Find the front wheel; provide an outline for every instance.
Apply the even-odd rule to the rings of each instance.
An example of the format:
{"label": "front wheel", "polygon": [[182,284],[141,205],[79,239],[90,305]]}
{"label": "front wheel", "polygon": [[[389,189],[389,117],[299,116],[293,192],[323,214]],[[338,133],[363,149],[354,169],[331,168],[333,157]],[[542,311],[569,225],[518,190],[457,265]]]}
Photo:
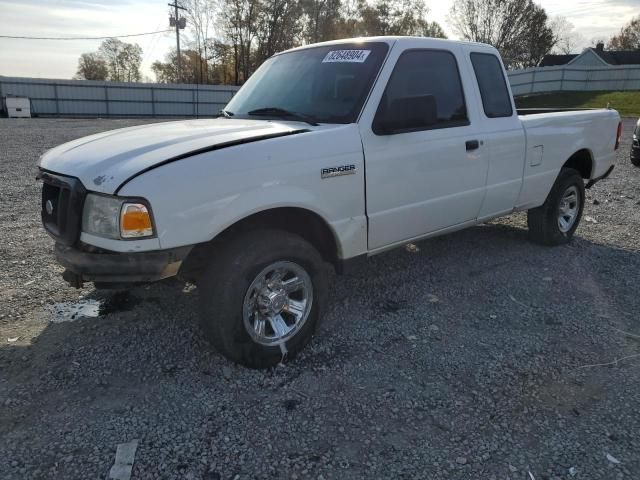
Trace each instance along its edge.
{"label": "front wheel", "polygon": [[528,219],[529,235],[532,241],[546,245],[560,245],[569,242],[572,238],[579,224],[583,212],[585,193],[583,180],[579,172],[570,168],[562,169],[545,202],[542,206],[528,211]]}
{"label": "front wheel", "polygon": [[254,230],[230,239],[211,253],[212,259],[199,284],[202,327],[208,339],[222,354],[231,360],[252,368],[269,368],[287,359],[292,359],[311,339],[326,301],[328,277],[326,264],[315,248],[302,238],[288,232],[276,230]]}

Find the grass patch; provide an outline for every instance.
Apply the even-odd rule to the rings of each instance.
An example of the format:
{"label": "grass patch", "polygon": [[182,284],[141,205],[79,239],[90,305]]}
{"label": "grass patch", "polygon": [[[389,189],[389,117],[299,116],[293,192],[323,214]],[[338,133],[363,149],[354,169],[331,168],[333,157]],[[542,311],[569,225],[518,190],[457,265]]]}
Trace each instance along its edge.
{"label": "grass patch", "polygon": [[605,108],[608,104],[619,112],[621,116],[640,117],[640,91],[623,91],[619,92],[603,91],[564,91],[555,93],[521,96],[515,98],[516,104],[518,108]]}

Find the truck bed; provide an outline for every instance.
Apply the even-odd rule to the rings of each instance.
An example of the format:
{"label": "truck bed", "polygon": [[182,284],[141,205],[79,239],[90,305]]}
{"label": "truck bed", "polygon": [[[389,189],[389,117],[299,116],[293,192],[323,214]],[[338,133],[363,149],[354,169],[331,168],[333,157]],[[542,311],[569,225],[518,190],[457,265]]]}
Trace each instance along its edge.
{"label": "truck bed", "polygon": [[590,172],[584,179],[591,179],[603,175],[612,164],[615,156],[615,140],[619,117],[615,110],[601,109],[519,109],[518,113],[526,136],[526,158],[523,177],[523,185],[519,201],[518,209],[535,208],[543,203],[563,164],[578,151],[590,159]]}
{"label": "truck bed", "polygon": [[539,114],[550,113],[568,112],[585,111],[599,110],[601,109],[587,108],[518,108],[517,112],[519,116],[523,116]]}

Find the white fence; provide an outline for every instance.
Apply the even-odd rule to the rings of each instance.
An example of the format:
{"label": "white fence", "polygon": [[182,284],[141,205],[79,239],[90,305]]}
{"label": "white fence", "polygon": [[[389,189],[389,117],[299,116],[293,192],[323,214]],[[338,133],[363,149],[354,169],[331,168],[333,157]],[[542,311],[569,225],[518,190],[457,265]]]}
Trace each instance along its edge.
{"label": "white fence", "polygon": [[521,70],[509,71],[508,75],[514,96],[518,96],[545,92],[566,91],[605,91],[640,90],[640,65],[607,67],[580,67],[568,65],[554,67],[540,67]]}
{"label": "white fence", "polygon": [[[161,117],[190,117],[213,116],[227,104],[239,87],[222,85],[170,84],[132,83],[74,80],[44,79],[9,77],[0,77],[0,99],[9,96],[29,97],[31,104],[31,115],[52,116],[98,117],[142,117],[146,116]],[[4,102],[0,101],[0,109]]]}
{"label": "white fence", "polygon": [[[189,117],[213,116],[228,103],[239,87],[235,86],[218,85],[128,83],[93,81],[38,79],[0,76],[0,99],[9,96],[29,97],[32,115],[88,117],[128,117],[168,117],[172,116]],[[514,96],[557,91],[596,91],[640,90],[640,66],[594,67],[566,66],[535,68],[507,72]],[[0,101],[0,111],[4,103]]]}

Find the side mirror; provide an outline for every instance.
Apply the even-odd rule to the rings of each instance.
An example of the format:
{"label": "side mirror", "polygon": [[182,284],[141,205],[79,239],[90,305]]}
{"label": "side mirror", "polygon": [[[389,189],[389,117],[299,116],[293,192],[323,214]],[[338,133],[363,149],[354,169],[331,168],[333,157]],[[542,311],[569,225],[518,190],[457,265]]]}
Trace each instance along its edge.
{"label": "side mirror", "polygon": [[404,97],[395,99],[385,108],[381,108],[374,123],[374,133],[382,135],[388,135],[425,129],[437,123],[437,107],[434,95],[420,95],[418,96]]}

